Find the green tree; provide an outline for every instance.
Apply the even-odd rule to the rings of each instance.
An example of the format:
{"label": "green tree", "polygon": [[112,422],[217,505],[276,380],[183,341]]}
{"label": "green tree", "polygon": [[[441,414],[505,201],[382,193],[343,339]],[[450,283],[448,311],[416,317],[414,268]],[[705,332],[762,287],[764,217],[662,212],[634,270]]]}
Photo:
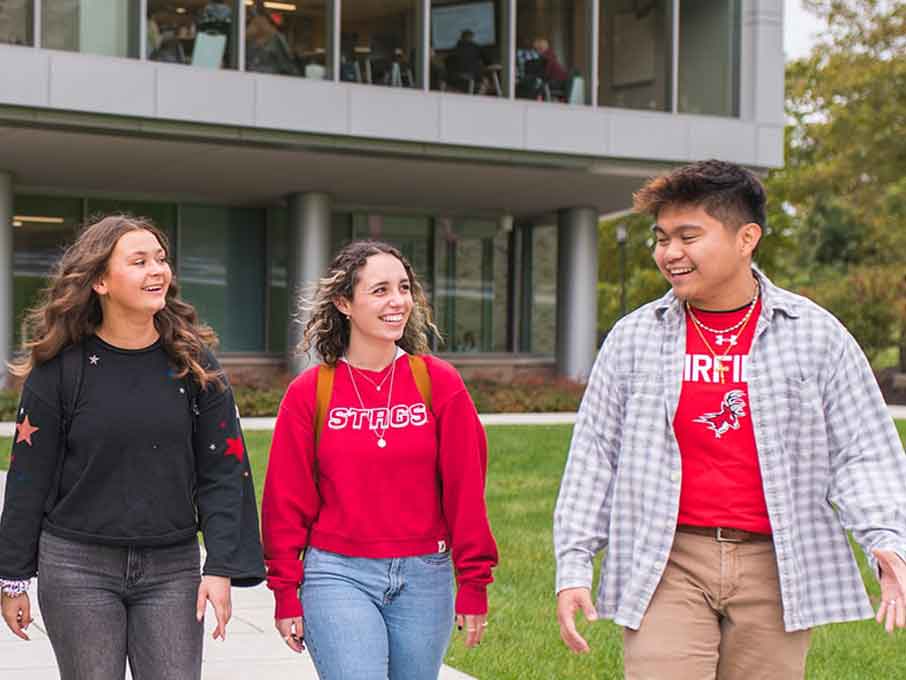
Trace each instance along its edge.
{"label": "green tree", "polygon": [[793,256],[787,261],[789,278],[844,320],[870,354],[898,344],[901,370],[906,371],[906,307],[901,303],[906,269],[906,21],[906,4],[887,0],[806,0],[805,4],[826,22],[826,30],[810,56],[787,65],[787,113],[791,122],[787,136],[785,168],[772,172],[767,184],[774,217],[785,215],[785,229],[793,244]]}

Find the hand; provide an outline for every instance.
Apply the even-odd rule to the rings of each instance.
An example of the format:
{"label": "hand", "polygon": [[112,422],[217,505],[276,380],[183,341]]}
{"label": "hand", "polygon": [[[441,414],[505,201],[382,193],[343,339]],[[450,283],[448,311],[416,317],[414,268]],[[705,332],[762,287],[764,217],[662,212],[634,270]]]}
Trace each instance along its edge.
{"label": "hand", "polygon": [[557,617],[560,629],[561,638],[570,650],[577,654],[590,653],[590,648],[587,642],[578,632],[575,625],[575,616],[580,609],[588,621],[597,621],[597,614],[591,597],[590,588],[579,587],[581,588],[568,588],[560,591],[557,596]]}
{"label": "hand", "polygon": [[0,609],[2,609],[2,617],[12,632],[18,637],[24,640],[30,639],[25,632],[28,626],[33,620],[30,614],[30,601],[27,593],[22,593],[16,597],[12,597],[4,593],[0,597]]}
{"label": "hand", "polygon": [[232,612],[231,605],[231,582],[229,577],[204,575],[199,586],[196,607],[196,617],[200,623],[203,619],[207,601],[210,601],[214,609],[217,625],[212,635],[213,639],[225,640],[226,627],[231,617]]}
{"label": "hand", "polygon": [[487,615],[456,615],[456,623],[458,630],[465,631],[466,635],[465,640],[465,645],[470,648],[479,645],[485,630],[488,626]]}
{"label": "hand", "polygon": [[275,619],[275,627],[288,646],[296,653],[301,653],[305,649],[303,640],[304,632],[303,622],[301,617],[291,617],[293,618]]}
{"label": "hand", "polygon": [[873,555],[877,561],[880,569],[881,603],[877,610],[876,621],[885,625],[885,630],[889,633],[893,633],[894,627],[901,628],[906,627],[906,562],[893,551],[875,549]]}

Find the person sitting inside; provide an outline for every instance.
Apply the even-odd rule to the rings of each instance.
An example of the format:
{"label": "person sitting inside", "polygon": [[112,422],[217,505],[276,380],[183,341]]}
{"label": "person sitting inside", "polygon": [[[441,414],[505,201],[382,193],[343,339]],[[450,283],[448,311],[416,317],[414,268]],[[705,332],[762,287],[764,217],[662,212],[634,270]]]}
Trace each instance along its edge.
{"label": "person sitting inside", "polygon": [[569,78],[569,74],[566,68],[560,63],[549,42],[545,37],[537,37],[534,41],[533,48],[545,62],[545,70],[544,77],[548,84],[561,83]]}
{"label": "person sitting inside", "polygon": [[474,35],[473,31],[466,29],[462,33],[454,49],[448,56],[446,60],[446,68],[448,79],[448,85],[454,88],[471,94],[477,90],[481,82],[481,74],[485,61],[480,47],[474,40]]}

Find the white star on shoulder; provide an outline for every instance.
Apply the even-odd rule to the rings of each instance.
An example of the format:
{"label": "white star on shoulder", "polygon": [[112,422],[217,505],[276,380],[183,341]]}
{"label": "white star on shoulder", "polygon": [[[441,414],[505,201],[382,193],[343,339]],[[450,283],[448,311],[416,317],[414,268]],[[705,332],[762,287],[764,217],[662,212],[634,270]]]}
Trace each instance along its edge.
{"label": "white star on shoulder", "polygon": [[216,445],[213,443],[211,443],[209,447],[211,451],[216,450]]}
{"label": "white star on shoulder", "polygon": [[93,354],[89,357],[89,361],[91,365],[95,366],[99,364],[98,363],[100,358],[99,356]]}
{"label": "white star on shoulder", "polygon": [[180,387],[179,390],[180,394],[184,394],[185,393],[185,389],[182,387]]}

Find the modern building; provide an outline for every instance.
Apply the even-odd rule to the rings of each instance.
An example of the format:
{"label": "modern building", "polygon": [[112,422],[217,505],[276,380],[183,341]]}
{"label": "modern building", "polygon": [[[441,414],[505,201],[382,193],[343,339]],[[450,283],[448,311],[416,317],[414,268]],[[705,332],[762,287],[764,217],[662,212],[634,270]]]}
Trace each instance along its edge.
{"label": "modern building", "polygon": [[100,212],[125,211],[152,218],[171,235],[173,264],[185,295],[221,336],[221,355],[226,364],[299,368],[287,358],[298,337],[298,324],[289,323],[295,291],[321,273],[340,243],[370,235],[400,244],[427,285],[446,342],[437,349],[462,367],[492,367],[503,377],[525,370],[552,370],[575,379],[587,377],[596,349],[596,293],[597,261],[598,216],[624,211],[643,179],[678,163],[718,156],[762,171],[783,164],[782,0],[74,0],[0,0],[0,262],[0,357],[9,357],[18,334],[18,321],[76,226]]}

